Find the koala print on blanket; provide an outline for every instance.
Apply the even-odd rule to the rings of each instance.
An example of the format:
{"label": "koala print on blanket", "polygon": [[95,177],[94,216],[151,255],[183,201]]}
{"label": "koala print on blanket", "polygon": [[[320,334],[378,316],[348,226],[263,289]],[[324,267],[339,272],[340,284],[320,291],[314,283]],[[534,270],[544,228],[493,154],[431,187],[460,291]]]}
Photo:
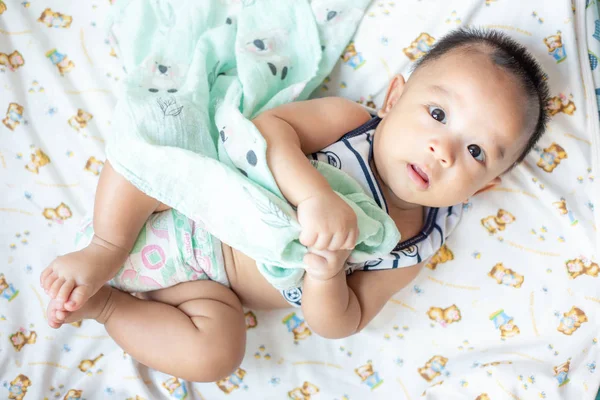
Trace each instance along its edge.
{"label": "koala print on blanket", "polygon": [[[237,137],[234,145],[226,145],[228,140],[234,133],[231,127],[223,126],[219,133],[220,139],[227,151],[227,153],[231,160],[238,170],[241,173],[245,176],[249,176],[246,171],[247,167],[255,167],[258,163],[258,157],[256,153],[251,147],[256,144],[256,141],[248,135],[241,135]],[[244,138],[248,138],[250,140],[245,140],[241,147],[239,145]]]}
{"label": "koala print on blanket", "polygon": [[146,73],[146,78],[143,84],[151,93],[167,92],[172,94],[177,92],[181,86],[185,77],[187,68],[184,66],[171,61],[162,59],[161,57],[152,56],[147,58],[143,65]]}
{"label": "koala print on blanket", "polygon": [[267,32],[258,32],[248,39],[242,49],[244,51],[252,55],[265,62],[273,76],[284,80],[288,75],[290,68],[290,61],[288,57],[279,53],[284,44],[287,40],[287,32],[281,29],[277,29]]}

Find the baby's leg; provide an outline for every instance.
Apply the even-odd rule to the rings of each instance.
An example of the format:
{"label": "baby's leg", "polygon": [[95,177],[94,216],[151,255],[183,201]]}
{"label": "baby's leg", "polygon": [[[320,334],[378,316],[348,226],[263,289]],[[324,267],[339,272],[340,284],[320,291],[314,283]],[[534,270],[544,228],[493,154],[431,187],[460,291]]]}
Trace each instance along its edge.
{"label": "baby's leg", "polygon": [[140,191],[112,168],[109,162],[106,162],[99,179],[95,202],[93,223],[95,234],[87,248],[56,258],[42,273],[40,279],[41,284],[50,297],[64,303],[64,310],[76,311],[109,280],[115,275],[127,258],[144,223],[159,206],[159,202]]}
{"label": "baby's leg", "polygon": [[68,316],[65,321],[63,312],[49,309],[49,322],[68,323],[84,318],[95,319],[104,325],[110,335],[124,351],[143,364],[160,371],[189,381],[210,382],[226,377],[238,367],[242,360],[245,352],[246,331],[243,309],[237,296],[228,288],[218,283],[210,281],[195,281],[182,283],[172,287],[151,292],[146,297],[162,301],[142,300],[105,285],[89,301],[84,307]]}

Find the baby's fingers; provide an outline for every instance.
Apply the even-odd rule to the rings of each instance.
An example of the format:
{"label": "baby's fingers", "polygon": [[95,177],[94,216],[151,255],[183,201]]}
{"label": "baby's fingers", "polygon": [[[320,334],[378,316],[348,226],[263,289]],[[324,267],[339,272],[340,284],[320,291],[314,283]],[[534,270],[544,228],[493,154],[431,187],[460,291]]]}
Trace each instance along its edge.
{"label": "baby's fingers", "polygon": [[343,233],[338,233],[334,234],[330,243],[328,247],[328,250],[332,251],[336,251],[342,249],[345,244],[347,237],[348,236]]}
{"label": "baby's fingers", "polygon": [[330,245],[332,238],[333,235],[328,233],[320,233],[316,242],[313,246],[315,249],[320,250],[327,250]]}
{"label": "baby's fingers", "polygon": [[305,264],[308,268],[324,268],[326,267],[328,262],[327,259],[321,256],[311,252],[309,252],[304,256],[303,260]]}
{"label": "baby's fingers", "polygon": [[351,250],[356,246],[356,242],[358,237],[358,230],[356,230],[352,229],[347,236],[342,248],[344,249]]}
{"label": "baby's fingers", "polygon": [[316,242],[318,237],[318,233],[314,231],[303,229],[300,234],[299,239],[300,243],[305,246],[308,247],[313,247]]}

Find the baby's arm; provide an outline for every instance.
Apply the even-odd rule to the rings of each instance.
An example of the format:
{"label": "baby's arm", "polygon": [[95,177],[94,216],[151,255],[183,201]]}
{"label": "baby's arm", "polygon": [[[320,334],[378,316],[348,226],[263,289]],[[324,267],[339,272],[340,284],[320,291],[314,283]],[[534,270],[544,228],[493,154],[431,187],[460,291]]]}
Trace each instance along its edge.
{"label": "baby's arm", "polygon": [[[421,263],[411,267],[377,271],[358,271],[346,277],[343,267],[333,278],[324,280],[307,274],[304,280],[302,307],[305,319],[312,330],[321,336],[328,338],[341,338],[349,336],[362,330],[381,310],[393,295],[412,281],[425,263]],[[329,255],[328,260],[333,261],[334,256]],[[342,258],[338,256],[337,263]]]}
{"label": "baby's arm", "polygon": [[350,207],[338,196],[333,192],[328,183],[311,164],[305,155],[321,150],[341,138],[344,134],[368,121],[370,117],[369,113],[359,105],[346,99],[332,97],[287,104],[268,111],[255,118],[253,122],[265,138],[267,145],[267,160],[279,188],[288,201],[298,208],[298,218],[302,229],[300,240],[303,245],[320,249],[336,250],[342,248],[353,248],[357,237],[356,216]]}

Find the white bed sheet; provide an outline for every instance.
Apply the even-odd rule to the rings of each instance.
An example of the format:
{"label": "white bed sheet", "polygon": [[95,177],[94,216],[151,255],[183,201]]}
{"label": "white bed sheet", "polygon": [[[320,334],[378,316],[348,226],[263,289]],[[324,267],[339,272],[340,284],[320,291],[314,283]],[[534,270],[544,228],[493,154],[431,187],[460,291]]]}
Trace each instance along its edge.
{"label": "white bed sheet", "polygon": [[[91,205],[119,81],[123,74],[101,27],[112,2],[51,0],[24,2],[0,1],[0,53],[7,54],[8,64],[0,67],[0,110],[15,102],[0,129],[0,356],[0,397],[21,388],[25,398],[204,399],[325,399],[350,400],[375,398],[426,399],[592,399],[597,391],[600,376],[595,367],[600,355],[598,337],[600,291],[597,274],[597,198],[593,184],[598,172],[598,112],[595,101],[598,85],[588,71],[591,60],[595,78],[598,72],[596,55],[600,55],[600,23],[595,0],[577,2],[577,15],[568,1],[510,1],[506,0],[440,1],[426,0],[374,1],[355,36],[354,42],[322,88],[321,94],[345,96],[369,105],[380,105],[388,78],[397,71],[406,72],[418,52],[412,42],[421,36],[421,47],[461,23],[499,28],[530,47],[546,69],[558,111],[538,150],[495,191],[472,199],[465,207],[465,219],[443,253],[408,287],[399,293],[364,332],[346,340],[328,341],[311,334],[298,311],[248,312],[248,351],[240,371],[220,383],[191,385],[140,366],[114,344],[100,325],[89,321],[55,331],[47,327],[44,314],[48,300],[38,286],[39,272],[57,255],[71,250],[75,227]],[[547,161],[554,150],[564,156],[550,173],[537,166],[542,153]],[[482,219],[497,216],[504,209],[516,218],[504,226],[501,219],[488,218],[489,226],[506,228],[492,233],[482,226]],[[567,272],[568,260],[574,268],[581,266],[581,274]],[[502,267],[509,280],[493,277]],[[548,52],[548,47],[557,42],[559,36],[563,44]],[[505,330],[504,339],[495,322]]]}

